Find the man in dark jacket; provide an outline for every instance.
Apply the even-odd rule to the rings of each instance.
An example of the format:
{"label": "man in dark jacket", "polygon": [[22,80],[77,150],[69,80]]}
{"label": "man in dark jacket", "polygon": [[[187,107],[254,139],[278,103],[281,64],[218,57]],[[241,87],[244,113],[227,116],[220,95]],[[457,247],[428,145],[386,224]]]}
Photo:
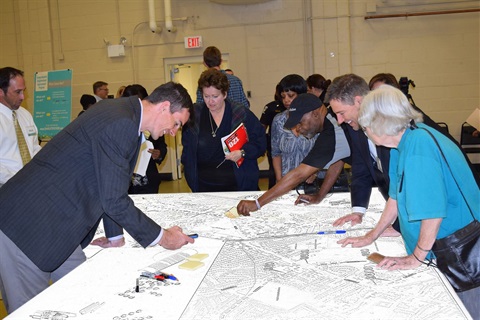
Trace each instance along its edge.
{"label": "man in dark jacket", "polygon": [[106,215],[125,229],[144,247],[158,244],[167,249],[177,249],[193,241],[177,226],[164,230],[135,206],[127,193],[142,137],[142,131],[148,130],[155,139],[166,134],[174,135],[189,119],[192,103],[187,91],[181,85],[170,82],[157,88],[144,100],[134,97],[102,100],[60,132],[22,169],[2,187],[0,194],[0,288],[8,313],[12,312],[49,286],[49,282],[57,280],[83,262],[85,257],[80,245],[85,238],[92,239],[101,217]]}

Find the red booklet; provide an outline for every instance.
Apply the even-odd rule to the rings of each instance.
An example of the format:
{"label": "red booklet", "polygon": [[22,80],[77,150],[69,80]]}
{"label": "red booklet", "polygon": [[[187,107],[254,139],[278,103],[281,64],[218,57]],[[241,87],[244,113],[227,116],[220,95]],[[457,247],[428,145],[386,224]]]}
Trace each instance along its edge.
{"label": "red booklet", "polygon": [[[225,154],[227,154],[233,151],[241,150],[244,144],[248,142],[248,136],[247,131],[245,126],[242,122],[233,132],[228,135],[221,138],[222,143]],[[242,156],[236,163],[237,167],[240,167],[244,160]]]}

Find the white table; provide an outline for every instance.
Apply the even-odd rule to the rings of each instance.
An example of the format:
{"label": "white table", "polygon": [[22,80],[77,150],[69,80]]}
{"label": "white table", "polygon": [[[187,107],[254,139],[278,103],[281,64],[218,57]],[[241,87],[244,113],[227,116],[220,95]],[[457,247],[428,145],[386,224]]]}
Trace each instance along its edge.
{"label": "white table", "polygon": [[[193,244],[176,251],[168,251],[158,247],[143,249],[127,234],[127,245],[122,248],[101,250],[91,246],[85,250],[89,260],[6,318],[9,319],[108,319],[117,320],[152,319],[421,319],[470,319],[469,315],[444,277],[433,268],[423,267],[408,271],[385,271],[377,268],[365,258],[370,252],[379,252],[385,255],[401,256],[406,254],[401,238],[381,238],[370,246],[363,248],[342,248],[336,243],[344,234],[317,235],[318,231],[334,230],[331,224],[335,219],[350,212],[349,193],[336,193],[325,199],[321,204],[309,206],[294,206],[295,194],[291,193],[265,206],[250,217],[228,218],[223,214],[243,199],[253,199],[262,193],[168,194],[132,196],[137,206],[164,227],[179,225],[188,233],[198,233],[199,237]],[[377,190],[372,196],[371,204],[362,224],[351,229],[346,235],[361,235],[374,226],[379,217],[385,202]],[[139,292],[135,292],[136,281],[142,270],[160,269],[173,274],[180,279],[180,284],[165,286],[162,282],[141,278]],[[178,268],[187,258],[194,253],[208,253],[203,266],[193,271]]]}

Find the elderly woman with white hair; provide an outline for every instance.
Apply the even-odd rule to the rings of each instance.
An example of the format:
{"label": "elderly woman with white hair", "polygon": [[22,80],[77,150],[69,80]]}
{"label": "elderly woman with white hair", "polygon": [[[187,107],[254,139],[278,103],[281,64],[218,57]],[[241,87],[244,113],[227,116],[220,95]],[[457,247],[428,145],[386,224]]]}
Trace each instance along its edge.
{"label": "elderly woman with white hair", "polygon": [[381,217],[375,228],[361,237],[350,237],[338,241],[344,246],[351,244],[354,248],[372,244],[398,216],[408,256],[401,257],[386,257],[378,263],[378,267],[390,270],[403,269],[412,269],[424,264],[426,259],[430,260],[429,265],[434,265],[430,259],[435,258],[439,269],[445,274],[474,319],[480,319],[480,229],[478,221],[480,217],[480,191],[463,155],[455,144],[436,130],[422,123],[422,115],[414,109],[400,90],[384,84],[365,97],[360,108],[358,121],[365,133],[375,144],[391,148],[390,159],[390,177],[389,198]]}

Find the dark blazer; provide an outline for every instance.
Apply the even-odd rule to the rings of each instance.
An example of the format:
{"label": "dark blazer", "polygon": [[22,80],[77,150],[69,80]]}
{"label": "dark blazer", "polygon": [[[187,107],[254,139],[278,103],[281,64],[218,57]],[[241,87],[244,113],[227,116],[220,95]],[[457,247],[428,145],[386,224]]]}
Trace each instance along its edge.
{"label": "dark blazer", "polygon": [[[148,180],[148,184],[143,186],[133,186],[131,183],[128,191],[129,194],[147,194],[158,193],[159,187],[161,180],[157,167],[157,163],[160,164],[164,160],[167,153],[167,146],[165,142],[165,138],[163,136],[155,140],[151,136],[147,139],[152,142],[155,149],[159,149],[161,152],[161,157],[155,160],[150,159],[146,172]],[[108,239],[116,236],[123,235],[123,228],[118,224],[107,216],[102,216],[105,235]],[[88,246],[95,235],[96,228],[81,242],[82,248]]]}
{"label": "dark blazer", "polygon": [[367,137],[362,130],[355,131],[350,125],[342,124],[342,126],[346,126],[350,135],[352,167],[351,198],[352,206],[356,206],[368,208],[372,187],[377,186],[384,198],[388,199],[389,181],[388,170],[389,170],[390,148],[376,146],[378,156],[382,165],[383,173],[378,170],[370,154]]}
{"label": "dark blazer", "polygon": [[100,218],[104,214],[125,228],[144,248],[152,243],[159,235],[161,227],[135,207],[127,192],[139,149],[139,128],[141,113],[141,106],[137,97],[101,100],[60,132],[21,170],[2,187],[0,193],[0,229],[42,270],[48,272],[53,271],[63,263],[87,236],[92,236]]}
{"label": "dark blazer", "polygon": [[[231,130],[233,131],[239,124],[243,122],[247,130],[249,140],[243,147],[246,154],[244,161],[238,169],[233,161],[231,162],[239,191],[253,191],[258,190],[259,170],[257,159],[265,153],[266,149],[266,140],[265,129],[252,111],[237,103],[233,103],[227,99],[225,102],[225,108],[231,110],[232,116]],[[181,161],[184,166],[184,172],[186,180],[192,192],[198,192],[198,183],[197,154],[199,131],[200,116],[203,110],[207,108],[206,103],[194,104],[195,112],[195,122],[183,128],[182,135],[182,142],[183,148]]]}

